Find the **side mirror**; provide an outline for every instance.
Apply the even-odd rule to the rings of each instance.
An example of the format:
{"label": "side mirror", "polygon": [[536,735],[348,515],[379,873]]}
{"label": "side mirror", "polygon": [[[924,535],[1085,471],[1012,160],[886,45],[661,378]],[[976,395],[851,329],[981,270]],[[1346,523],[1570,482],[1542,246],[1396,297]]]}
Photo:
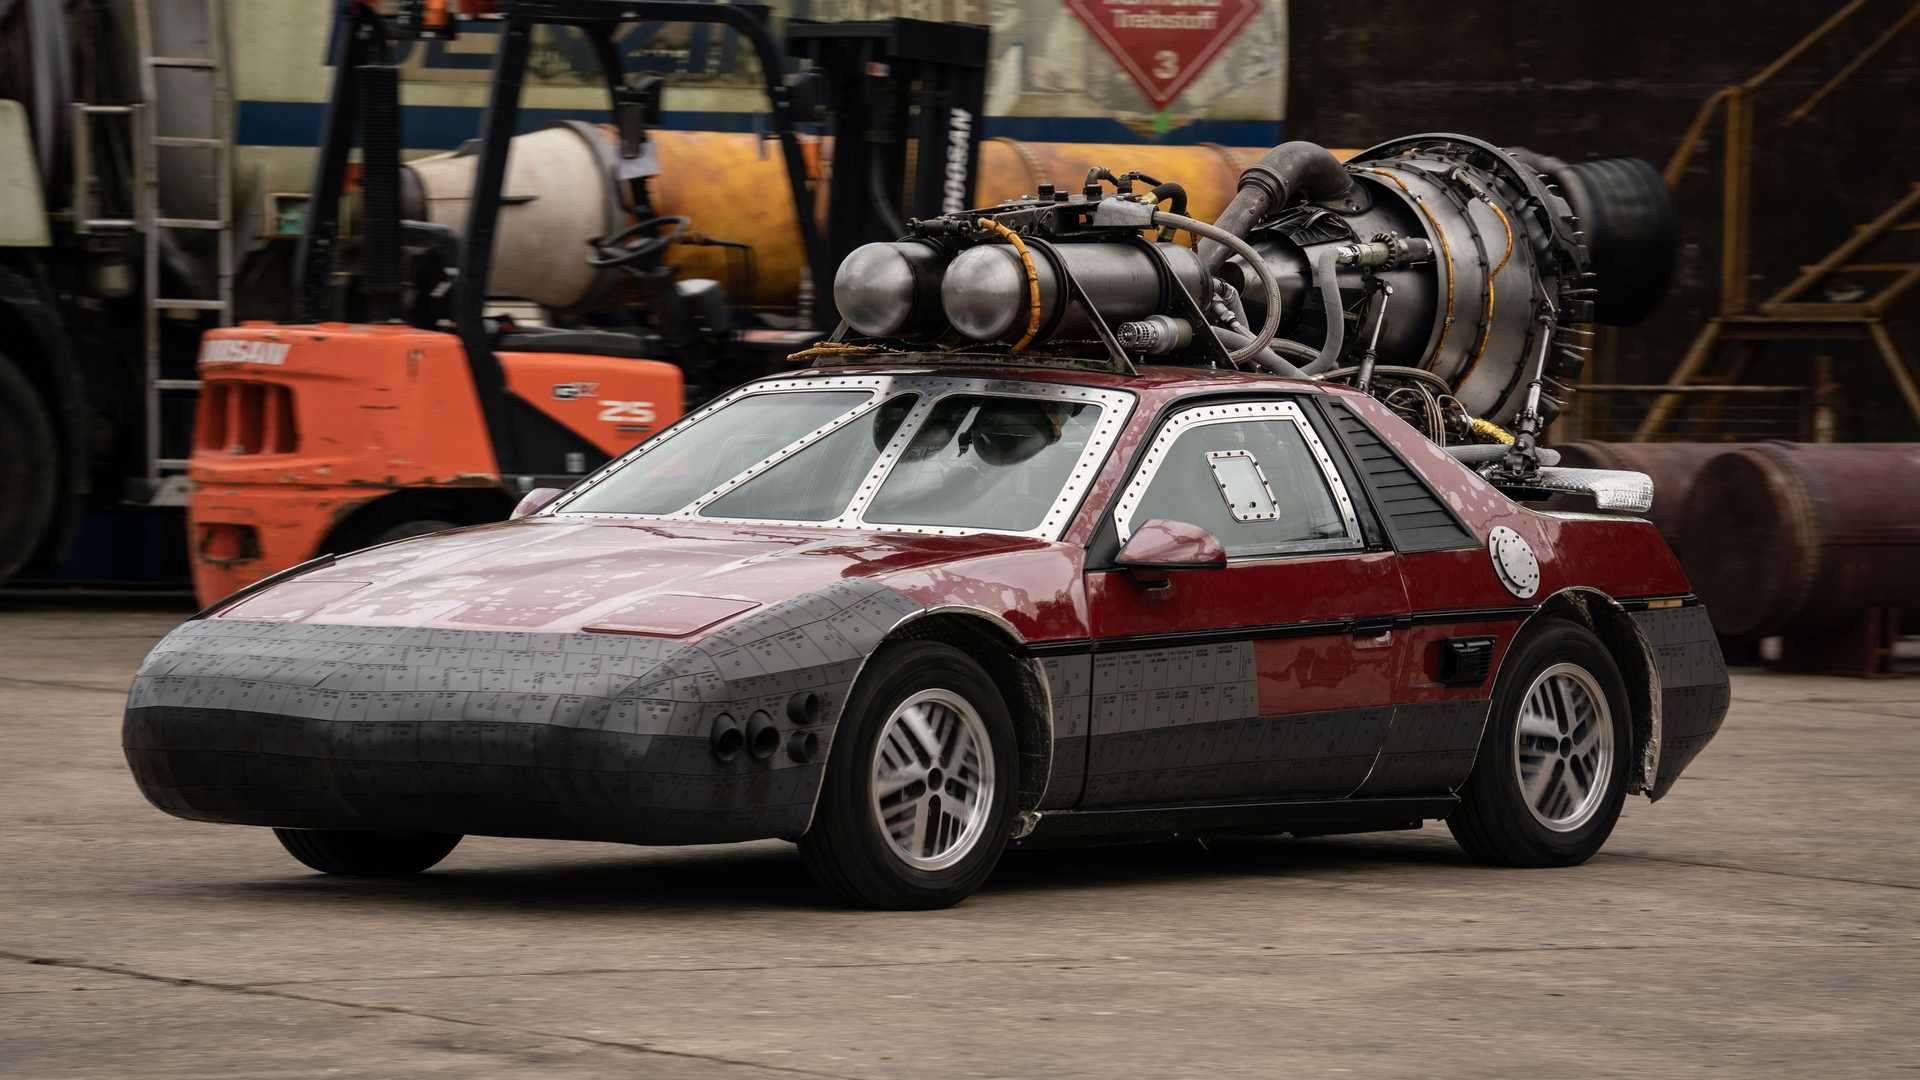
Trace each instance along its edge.
{"label": "side mirror", "polygon": [[1136,529],[1117,555],[1116,564],[1127,571],[1137,581],[1151,588],[1164,588],[1168,583],[1169,572],[1188,570],[1217,570],[1226,568],[1227,558],[1224,548],[1216,536],[1207,529],[1185,522],[1157,518],[1149,520]]}
{"label": "side mirror", "polygon": [[533,514],[547,506],[563,493],[564,489],[553,487],[540,487],[527,492],[511,512],[509,520],[519,519]]}

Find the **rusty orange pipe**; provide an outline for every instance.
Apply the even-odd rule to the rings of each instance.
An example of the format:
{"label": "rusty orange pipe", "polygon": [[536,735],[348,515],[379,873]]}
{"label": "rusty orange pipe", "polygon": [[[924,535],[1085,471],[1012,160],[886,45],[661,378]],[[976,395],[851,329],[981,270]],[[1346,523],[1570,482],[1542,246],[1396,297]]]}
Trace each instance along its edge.
{"label": "rusty orange pipe", "polygon": [[[687,131],[650,132],[662,169],[650,182],[657,213],[689,216],[694,230],[717,239],[752,243],[755,285],[748,291],[741,255],[723,248],[676,245],[667,258],[686,276],[720,279],[739,305],[766,310],[792,310],[798,307],[800,281],[805,260],[787,198],[782,160],[752,134]],[[1179,146],[1024,142],[994,137],[982,141],[974,202],[985,205],[1033,192],[1044,182],[1075,191],[1091,167],[1098,165],[1117,171],[1137,170],[1184,186],[1188,194],[1188,215],[1211,221],[1235,195],[1241,170],[1267,148],[1238,148],[1207,144]],[[803,154],[815,179],[831,172],[832,139],[803,139]],[[825,185],[817,185],[816,219],[825,227]],[[1344,160],[1356,151],[1333,151]]]}

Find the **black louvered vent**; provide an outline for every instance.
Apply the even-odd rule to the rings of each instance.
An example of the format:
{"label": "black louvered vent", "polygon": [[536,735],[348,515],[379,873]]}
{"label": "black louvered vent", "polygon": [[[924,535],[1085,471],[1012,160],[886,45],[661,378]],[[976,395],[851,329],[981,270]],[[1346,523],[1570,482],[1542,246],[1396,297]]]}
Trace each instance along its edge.
{"label": "black louvered vent", "polygon": [[1478,546],[1477,539],[1429,486],[1344,402],[1326,401],[1327,413],[1338,433],[1351,452],[1397,551],[1416,552]]}

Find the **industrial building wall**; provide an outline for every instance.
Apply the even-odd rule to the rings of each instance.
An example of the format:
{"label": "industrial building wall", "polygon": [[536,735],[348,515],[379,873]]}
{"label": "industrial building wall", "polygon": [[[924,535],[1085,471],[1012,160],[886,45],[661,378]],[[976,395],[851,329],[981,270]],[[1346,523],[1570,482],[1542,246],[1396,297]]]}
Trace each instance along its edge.
{"label": "industrial building wall", "polygon": [[[1292,0],[1288,132],[1331,145],[1361,146],[1411,132],[1444,128],[1573,158],[1637,155],[1664,167],[1700,104],[1716,89],[1754,76],[1841,7],[1839,0],[1613,0],[1603,3],[1466,0],[1439,8],[1392,5],[1364,10],[1332,0]],[[1853,19],[1769,80],[1756,96],[1751,296],[1762,300],[1845,240],[1855,225],[1871,221],[1920,180],[1920,25],[1909,25],[1801,122],[1782,128],[1782,118],[1913,6],[1910,0],[1869,0]],[[1613,382],[1661,381],[1719,303],[1721,138],[1714,126],[1674,192],[1683,234],[1673,293],[1648,324],[1618,335]],[[1835,353],[1843,386],[1846,438],[1915,438],[1917,433],[1883,369],[1865,353]],[[1911,361],[1920,365],[1920,291],[1908,292],[1889,327]],[[1787,362],[1749,374],[1752,381],[1806,382],[1807,372]],[[1774,351],[1809,361],[1811,349]]]}

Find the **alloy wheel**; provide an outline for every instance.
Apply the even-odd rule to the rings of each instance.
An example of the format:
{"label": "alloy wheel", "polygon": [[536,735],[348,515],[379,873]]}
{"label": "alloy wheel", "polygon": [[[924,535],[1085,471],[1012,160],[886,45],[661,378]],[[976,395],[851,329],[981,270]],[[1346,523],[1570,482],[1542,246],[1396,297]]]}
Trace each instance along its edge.
{"label": "alloy wheel", "polygon": [[1555,663],[1535,677],[1523,700],[1515,733],[1514,763],[1522,798],[1536,821],[1555,832],[1571,832],[1588,823],[1604,804],[1612,777],[1614,730],[1607,699],[1593,675],[1574,663]]}
{"label": "alloy wheel", "polygon": [[987,825],[994,792],[993,757],[985,725],[975,707],[957,692],[927,688],[911,695],[892,711],[877,740],[870,770],[871,803],[875,818],[893,853],[910,866],[927,871],[946,869],[963,859],[977,845]]}

